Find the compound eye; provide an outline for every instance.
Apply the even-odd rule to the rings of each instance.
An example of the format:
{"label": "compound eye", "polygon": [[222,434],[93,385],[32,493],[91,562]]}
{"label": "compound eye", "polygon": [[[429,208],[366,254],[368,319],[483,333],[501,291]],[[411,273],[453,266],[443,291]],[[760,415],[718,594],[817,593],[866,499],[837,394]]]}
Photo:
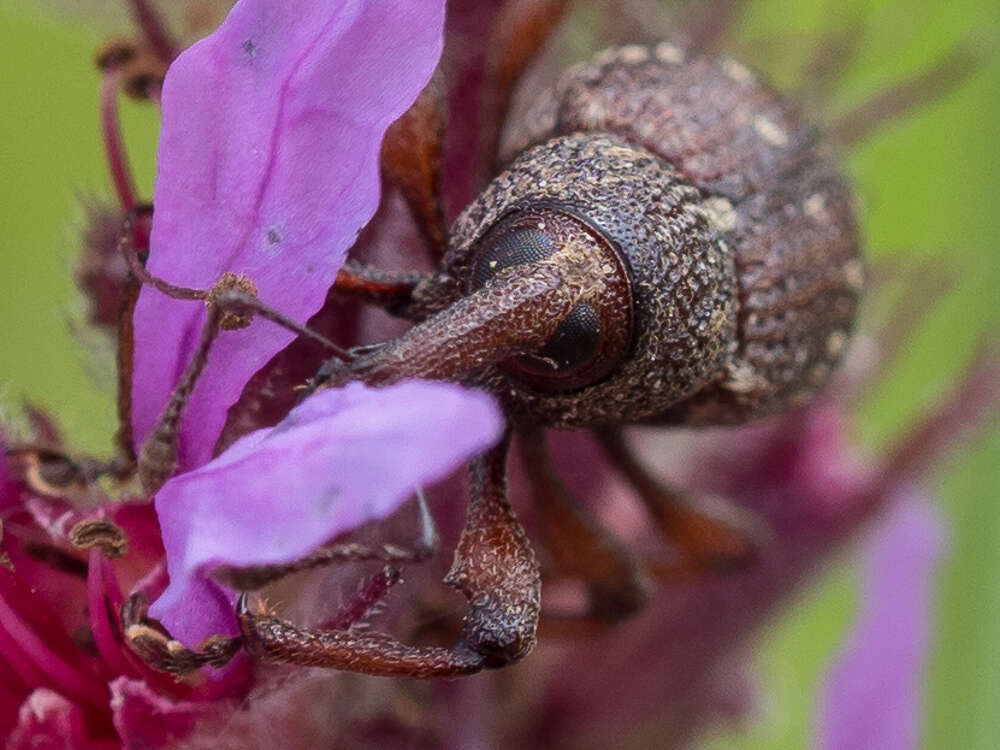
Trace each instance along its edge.
{"label": "compound eye", "polygon": [[522,357],[524,364],[537,363],[536,369],[544,373],[547,369],[564,372],[590,361],[600,347],[601,331],[601,322],[597,312],[591,304],[581,303],[574,307],[554,335],[544,347],[536,352]]}
{"label": "compound eye", "polygon": [[536,226],[519,226],[515,225],[504,231],[493,231],[489,233],[480,247],[470,279],[470,285],[473,290],[483,286],[498,273],[510,267],[539,261],[551,255],[556,250],[553,238],[542,229]]}
{"label": "compound eye", "polygon": [[503,369],[535,390],[546,392],[559,392],[576,390],[601,380],[616,369],[630,349],[632,325],[632,302],[628,272],[618,252],[600,232],[576,216],[553,209],[538,209],[512,214],[502,218],[484,235],[474,250],[468,285],[470,291],[481,288],[502,270],[551,258],[558,263],[558,250],[571,244],[577,253],[591,254],[605,284],[605,291],[599,298],[582,300],[575,305],[546,344],[536,351],[511,358],[500,365]]}

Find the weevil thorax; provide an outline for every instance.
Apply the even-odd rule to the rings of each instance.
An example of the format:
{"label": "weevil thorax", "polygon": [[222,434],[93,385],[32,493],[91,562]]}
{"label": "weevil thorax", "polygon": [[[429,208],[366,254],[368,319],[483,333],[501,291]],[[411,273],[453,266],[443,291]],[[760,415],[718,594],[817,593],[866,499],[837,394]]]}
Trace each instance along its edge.
{"label": "weevil thorax", "polygon": [[507,135],[507,166],[454,222],[445,268],[470,289],[484,282],[481,260],[497,265],[529,262],[547,249],[519,246],[546,243],[523,232],[508,242],[497,238],[547,217],[565,217],[614,251],[628,275],[628,346],[613,366],[593,368],[585,385],[568,379],[552,388],[516,362],[508,362],[486,381],[522,419],[566,428],[632,420],[700,424],[738,423],[802,403],[824,385],[844,352],[864,281],[850,193],[817,131],[804,122],[796,108],[734,60],[697,54],[675,43],[615,47],[570,70]]}

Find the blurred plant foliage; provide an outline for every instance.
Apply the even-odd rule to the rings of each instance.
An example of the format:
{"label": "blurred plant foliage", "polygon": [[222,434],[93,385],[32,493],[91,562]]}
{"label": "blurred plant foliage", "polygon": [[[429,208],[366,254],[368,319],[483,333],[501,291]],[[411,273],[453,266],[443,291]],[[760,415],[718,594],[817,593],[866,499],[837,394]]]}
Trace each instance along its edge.
{"label": "blurred plant foliage", "polygon": [[[758,0],[750,2],[730,45],[787,90],[801,83],[803,63],[826,32],[858,32],[858,53],[833,87],[832,112],[844,112],[894,81],[918,73],[964,39],[985,53],[985,66],[955,92],[878,132],[852,152],[846,165],[860,196],[868,251],[879,269],[922,269],[921,295],[940,287],[949,291],[905,344],[899,364],[858,409],[856,424],[859,441],[877,452],[913,417],[925,409],[964,365],[984,335],[997,336],[1000,229],[992,199],[1000,190],[1000,153],[995,144],[1000,117],[1000,6],[987,0],[873,0],[836,3],[825,0]],[[89,60],[108,28],[59,14],[57,2],[45,9],[19,0],[0,0],[0,209],[2,286],[0,290],[0,386],[5,404],[26,398],[57,411],[75,445],[103,453],[113,430],[111,347],[86,335],[80,344],[82,309],[71,278],[86,201],[110,195],[96,119],[98,78]],[[1000,729],[1000,591],[994,581],[1000,565],[1000,432],[995,430],[973,450],[964,450],[939,486],[951,524],[951,554],[941,576],[937,607],[937,643],[927,681],[925,748],[994,748]],[[737,733],[722,731],[705,743],[712,748],[802,748],[810,743],[818,682],[851,621],[857,594],[853,568],[845,564],[798,602],[761,638],[757,659],[764,683],[760,720]],[[142,194],[151,195],[158,115],[150,108],[124,103],[124,128]],[[915,293],[891,283],[882,299]]]}

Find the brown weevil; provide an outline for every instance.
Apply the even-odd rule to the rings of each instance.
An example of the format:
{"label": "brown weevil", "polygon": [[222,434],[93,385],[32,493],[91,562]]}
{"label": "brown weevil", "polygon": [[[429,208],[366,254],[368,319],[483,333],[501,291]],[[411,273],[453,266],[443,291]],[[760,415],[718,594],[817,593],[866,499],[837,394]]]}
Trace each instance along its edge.
{"label": "brown weevil", "polygon": [[[607,625],[637,610],[649,595],[649,571],[572,498],[552,471],[541,430],[548,427],[595,430],[617,468],[631,481],[653,518],[681,554],[678,563],[652,572],[663,576],[680,569],[702,573],[751,561],[759,540],[738,513],[713,515],[652,479],[627,451],[620,430],[622,424],[735,425],[805,403],[825,384],[846,349],[864,279],[851,195],[820,135],[791,104],[736,61],[701,53],[679,42],[614,47],[569,70],[511,130],[499,162],[506,165],[455,221],[445,240],[436,180],[422,179],[424,164],[402,164],[391,131],[385,150],[387,175],[401,186],[426,239],[444,251],[438,270],[428,275],[392,274],[349,263],[340,273],[335,290],[377,304],[416,324],[399,338],[330,361],[311,383],[314,390],[360,379],[375,386],[414,377],[461,381],[487,389],[502,403],[509,420],[508,439],[472,463],[472,502],[447,582],[467,596],[470,608],[459,643],[451,648],[407,645],[386,636],[348,629],[304,630],[268,614],[253,613],[244,594],[238,612],[244,645],[252,654],[273,660],[391,676],[448,677],[510,664],[533,649],[541,606],[540,565],[506,498],[505,466],[511,432],[518,434],[535,491],[540,529],[556,565],[588,583],[589,604],[578,620],[591,626]],[[226,571],[227,581],[242,589],[255,588],[287,572],[337,560],[375,559],[395,562],[427,555],[334,544],[291,566]],[[142,625],[143,612],[133,606],[126,611],[127,634],[136,649],[159,667],[179,671],[213,661],[216,653],[168,652],[162,635]],[[433,83],[400,124],[420,153],[440,153]]]}

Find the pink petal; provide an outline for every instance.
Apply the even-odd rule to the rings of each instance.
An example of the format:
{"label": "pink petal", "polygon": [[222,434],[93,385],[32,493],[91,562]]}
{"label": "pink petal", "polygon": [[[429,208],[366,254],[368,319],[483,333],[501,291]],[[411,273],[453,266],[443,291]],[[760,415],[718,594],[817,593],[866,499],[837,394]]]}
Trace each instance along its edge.
{"label": "pink petal", "polygon": [[923,674],[930,638],[930,618],[933,577],[944,546],[940,518],[928,500],[911,490],[894,505],[888,518],[868,550],[865,603],[851,638],[841,652],[828,677],[821,704],[818,748],[840,749],[897,750],[919,746]]}
{"label": "pink petal", "polygon": [[[301,321],[320,307],[353,238],[372,215],[379,201],[378,153],[385,128],[404,111],[427,82],[441,52],[444,0],[356,2],[241,0],[216,33],[189,48],[171,65],[163,89],[163,114],[149,271],[177,284],[206,288],[226,270],[251,276],[262,299]],[[183,470],[208,461],[229,409],[252,374],[292,340],[293,334],[260,320],[249,329],[222,335],[190,402],[182,430],[180,461]],[[139,442],[148,434],[197,343],[204,315],[201,303],[176,302],[147,287],[137,305],[133,422]]]}
{"label": "pink petal", "polygon": [[160,748],[173,747],[193,730],[198,722],[207,718],[224,716],[233,709],[229,703],[173,701],[156,693],[141,681],[122,677],[111,683],[111,703],[114,725],[122,741],[122,748],[129,749],[156,750]]}
{"label": "pink petal", "polygon": [[95,646],[110,674],[135,676],[140,673],[129,658],[129,652],[122,644],[122,636],[117,614],[120,610],[123,599],[117,585],[110,562],[104,557],[100,550],[95,548],[90,550],[88,558],[88,613]]}
{"label": "pink petal", "polygon": [[[107,698],[104,685],[93,673],[93,662],[81,651],[64,630],[54,611],[47,607],[40,591],[22,580],[24,565],[15,559],[18,575],[0,567],[0,659],[7,662],[27,685],[34,686],[45,684],[57,688],[59,692],[75,700],[99,709]],[[64,602],[64,606],[71,606],[71,602]]]}
{"label": "pink petal", "polygon": [[419,486],[441,479],[466,459],[492,445],[501,435],[502,420],[492,400],[486,394],[443,383],[411,381],[376,390],[354,383],[341,390],[326,390],[309,398],[276,427],[249,434],[209,464],[168,481],[156,498],[171,580],[169,588],[151,607],[151,614],[163,621],[175,638],[193,645],[212,633],[234,633],[232,598],[217,584],[203,577],[206,570],[221,564],[241,566],[294,561],[335,536],[393,512]]}
{"label": "pink petal", "polygon": [[85,736],[82,713],[79,708],[62,696],[46,688],[38,688],[26,698],[19,711],[18,725],[10,735],[5,746],[9,750],[32,750],[43,747],[47,750],[84,750],[88,745]]}

